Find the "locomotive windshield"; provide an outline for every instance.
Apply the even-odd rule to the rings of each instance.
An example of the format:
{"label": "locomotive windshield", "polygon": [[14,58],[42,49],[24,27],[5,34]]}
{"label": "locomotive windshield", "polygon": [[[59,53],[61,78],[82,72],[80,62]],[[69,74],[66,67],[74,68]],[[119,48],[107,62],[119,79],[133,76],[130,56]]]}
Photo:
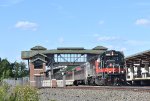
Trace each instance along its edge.
{"label": "locomotive windshield", "polygon": [[100,67],[105,67],[109,68],[114,67],[123,67],[124,61],[124,57],[122,53],[118,51],[116,51],[110,50],[112,51],[107,51],[100,56],[101,63],[102,62],[104,63],[100,65],[102,66]]}

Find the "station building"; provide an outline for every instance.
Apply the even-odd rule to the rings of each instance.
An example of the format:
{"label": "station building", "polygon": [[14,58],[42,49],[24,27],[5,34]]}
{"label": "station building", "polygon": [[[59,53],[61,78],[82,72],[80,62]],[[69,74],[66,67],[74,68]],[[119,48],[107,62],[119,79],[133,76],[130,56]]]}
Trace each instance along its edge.
{"label": "station building", "polygon": [[[96,57],[107,50],[107,48],[102,46],[98,46],[92,49],[85,49],[82,47],[60,47],[56,49],[52,49],[48,50],[48,49],[42,46],[36,46],[27,51],[22,51],[21,54],[21,58],[28,61],[28,64],[30,72],[30,85],[35,86],[41,85],[36,83],[39,81],[41,81],[41,79],[45,79],[47,71],[50,71],[48,72],[51,78],[50,79],[54,78],[58,78],[57,76],[61,77],[62,76],[57,74],[57,72],[58,72],[62,69],[69,66],[71,67],[76,66],[78,66],[88,61],[92,58],[94,58]],[[54,75],[56,74],[58,75]]]}

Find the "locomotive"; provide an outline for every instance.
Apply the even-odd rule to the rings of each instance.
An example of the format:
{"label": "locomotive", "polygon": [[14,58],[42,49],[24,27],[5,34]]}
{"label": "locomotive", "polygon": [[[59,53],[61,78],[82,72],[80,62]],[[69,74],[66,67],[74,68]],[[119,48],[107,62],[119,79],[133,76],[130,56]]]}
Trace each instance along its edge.
{"label": "locomotive", "polygon": [[74,85],[86,84],[87,85],[109,85],[107,86],[116,85],[125,85],[126,83],[126,72],[124,64],[124,56],[122,52],[113,50],[108,50],[98,56],[95,60],[95,58],[91,59],[86,63],[80,66],[75,67],[72,71],[68,72],[66,72],[66,79],[68,80],[73,79],[74,81]]}

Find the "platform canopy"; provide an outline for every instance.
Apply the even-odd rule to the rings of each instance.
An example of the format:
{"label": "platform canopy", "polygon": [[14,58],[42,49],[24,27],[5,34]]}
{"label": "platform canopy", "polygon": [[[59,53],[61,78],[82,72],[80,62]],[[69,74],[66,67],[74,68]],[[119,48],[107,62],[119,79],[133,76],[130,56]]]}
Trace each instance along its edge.
{"label": "platform canopy", "polygon": [[131,62],[140,61],[142,63],[147,62],[145,63],[150,63],[150,50],[146,50],[148,51],[145,51],[132,55],[125,58],[127,64],[128,63],[130,62],[131,64]]}

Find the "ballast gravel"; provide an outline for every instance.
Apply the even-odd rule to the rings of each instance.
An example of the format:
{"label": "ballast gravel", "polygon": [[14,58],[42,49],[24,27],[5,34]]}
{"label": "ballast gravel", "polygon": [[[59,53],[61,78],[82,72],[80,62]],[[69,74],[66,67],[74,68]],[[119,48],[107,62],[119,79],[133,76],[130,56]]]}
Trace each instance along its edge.
{"label": "ballast gravel", "polygon": [[40,89],[39,92],[40,101],[150,101],[150,92],[136,91],[138,92],[134,91],[120,90],[110,90],[106,89],[100,90],[96,90],[80,89],[67,89],[59,88],[61,89],[57,88],[43,88],[45,89]]}

